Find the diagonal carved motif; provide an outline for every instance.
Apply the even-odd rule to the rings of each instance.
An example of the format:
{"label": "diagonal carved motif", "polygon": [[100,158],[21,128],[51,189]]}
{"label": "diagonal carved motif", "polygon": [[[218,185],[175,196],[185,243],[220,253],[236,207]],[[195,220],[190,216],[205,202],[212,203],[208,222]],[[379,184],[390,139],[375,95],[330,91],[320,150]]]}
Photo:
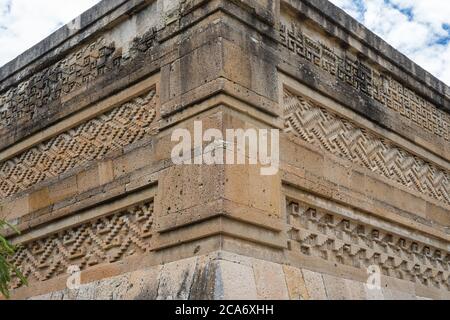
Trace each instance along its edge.
{"label": "diagonal carved motif", "polygon": [[305,256],[316,257],[330,262],[366,270],[369,266],[376,265],[380,267],[383,274],[387,276],[410,281],[436,288],[450,290],[450,252],[394,234],[388,231],[372,227],[347,218],[309,205],[295,200],[287,200],[289,246],[290,250]]}
{"label": "diagonal carved motif", "polygon": [[304,99],[285,90],[284,95],[285,132],[292,133],[305,141],[333,154],[353,162],[411,189],[450,205],[450,177],[448,172],[416,156],[369,131],[359,127],[355,124],[334,114],[310,101]]}
{"label": "diagonal carved motif", "polygon": [[26,189],[49,178],[55,177],[71,169],[85,164],[91,161],[103,159],[106,155],[112,151],[120,149],[132,143],[136,142],[153,133],[152,125],[156,116],[156,110],[155,91],[153,90],[147,94],[137,98],[80,125],[34,147],[0,164],[0,197],[7,197]]}
{"label": "diagonal carved motif", "polygon": [[[153,200],[110,215],[51,235],[38,240],[23,244],[11,261],[16,267],[20,268],[29,281],[45,281],[67,273],[69,266],[76,266],[83,270],[92,266],[104,263],[113,263],[132,255],[144,253],[149,251],[153,232]],[[19,281],[16,281],[15,287],[19,287]]]}

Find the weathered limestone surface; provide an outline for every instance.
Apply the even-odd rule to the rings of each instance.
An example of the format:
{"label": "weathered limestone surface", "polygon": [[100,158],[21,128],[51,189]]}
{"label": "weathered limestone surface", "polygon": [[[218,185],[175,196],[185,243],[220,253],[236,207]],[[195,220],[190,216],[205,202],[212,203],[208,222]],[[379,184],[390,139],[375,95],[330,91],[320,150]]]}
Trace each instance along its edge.
{"label": "weathered limestone surface", "polygon": [[[341,300],[345,299],[364,300],[368,299],[377,300],[421,300],[426,298],[417,296],[413,293],[406,293],[387,288],[372,290],[364,283],[313,272],[305,269],[290,267],[290,272],[282,272],[273,278],[259,278],[259,268],[282,268],[270,262],[228,254],[223,255],[215,252],[205,256],[201,256],[170,263],[162,266],[152,267],[114,277],[85,284],[74,290],[67,289],[29,298],[31,300],[114,300],[157,299],[163,300],[184,299],[244,299],[279,300],[283,299],[302,300],[314,299],[319,300],[332,299]],[[203,278],[198,263],[202,259],[208,262],[201,267],[214,269],[214,277]],[[214,283],[210,291],[203,291],[201,296],[197,296],[195,289],[199,287],[206,287]],[[288,286],[302,286],[301,293],[292,292],[288,293]],[[296,273],[299,277],[292,277],[292,273]],[[257,289],[265,287],[268,291]],[[302,277],[309,280],[304,281]]]}
{"label": "weathered limestone surface", "polygon": [[[105,0],[0,69],[0,218],[15,224],[22,234],[7,236],[23,246],[13,259],[30,280],[28,288],[13,284],[14,299],[381,299],[450,299],[450,89],[326,0]],[[195,121],[201,121],[204,129],[280,129],[280,169],[277,175],[263,177],[256,165],[175,165],[171,159],[173,129],[184,128],[194,133]],[[80,268],[81,288],[66,288],[72,266]],[[380,287],[373,288],[368,281],[374,266],[380,271]]]}

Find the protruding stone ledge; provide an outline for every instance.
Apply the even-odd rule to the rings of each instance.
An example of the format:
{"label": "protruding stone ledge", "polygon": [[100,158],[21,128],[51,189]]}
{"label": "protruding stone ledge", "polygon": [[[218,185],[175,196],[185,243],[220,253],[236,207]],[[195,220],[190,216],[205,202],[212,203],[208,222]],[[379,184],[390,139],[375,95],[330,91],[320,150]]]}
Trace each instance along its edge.
{"label": "protruding stone ledge", "polygon": [[[388,61],[387,68],[394,76],[398,78],[408,86],[413,88],[418,91],[421,95],[430,99],[437,104],[438,107],[447,112],[450,112],[450,88],[445,84],[419,66],[395,49],[390,45],[333,4],[326,0],[281,0],[282,6],[286,6],[313,21],[323,30],[359,52],[367,58],[373,59],[377,62]],[[352,39],[358,41],[358,47],[354,47],[355,43]]]}

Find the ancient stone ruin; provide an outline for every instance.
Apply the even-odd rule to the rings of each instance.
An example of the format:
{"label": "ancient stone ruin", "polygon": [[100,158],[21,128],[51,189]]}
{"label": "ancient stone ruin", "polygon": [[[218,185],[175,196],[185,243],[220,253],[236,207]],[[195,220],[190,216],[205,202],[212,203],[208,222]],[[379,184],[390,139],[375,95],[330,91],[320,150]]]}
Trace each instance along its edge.
{"label": "ancient stone ruin", "polygon": [[[450,89],[326,0],[105,0],[0,69],[0,218],[12,222],[22,233],[9,238],[22,246],[12,260],[29,279],[29,287],[13,282],[13,299],[450,299]],[[230,164],[176,164],[173,160],[173,130],[185,129],[195,137],[195,122],[225,135],[227,129],[279,130],[279,169],[274,175],[261,175],[262,163]],[[201,158],[206,142],[191,146],[195,158]]]}

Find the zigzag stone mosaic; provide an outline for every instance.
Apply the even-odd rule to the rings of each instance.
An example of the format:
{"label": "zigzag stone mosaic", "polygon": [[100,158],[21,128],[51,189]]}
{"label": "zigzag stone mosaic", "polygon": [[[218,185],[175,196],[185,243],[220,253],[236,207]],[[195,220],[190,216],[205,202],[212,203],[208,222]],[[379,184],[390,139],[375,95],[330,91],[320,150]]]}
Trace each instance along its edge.
{"label": "zigzag stone mosaic", "polygon": [[358,126],[352,122],[340,117],[312,102],[284,90],[285,131],[294,134],[305,141],[340,157],[351,161],[411,189],[450,205],[450,176],[448,172],[410,153],[381,137]]}
{"label": "zigzag stone mosaic", "polygon": [[156,116],[155,90],[152,91],[143,96],[137,98],[63,133],[28,150],[19,155],[0,164],[0,197],[7,197],[24,190],[47,179],[55,177],[76,167],[81,166],[91,161],[103,159],[109,153],[124,147],[154,133],[151,126]]}
{"label": "zigzag stone mosaic", "polygon": [[117,262],[128,256],[149,252],[153,229],[153,200],[117,213],[94,220],[58,233],[52,234],[38,240],[23,244],[12,260],[13,265],[20,268],[29,281],[45,281],[66,273],[70,266],[76,266],[83,270],[94,265]]}
{"label": "zigzag stone mosaic", "polygon": [[325,211],[295,200],[287,200],[287,207],[289,230],[289,246],[291,250],[303,255],[321,258],[330,262],[366,270],[369,266],[378,265],[384,275],[423,284],[423,285],[450,290],[450,253],[410,239],[371,226],[365,225],[338,215]]}

